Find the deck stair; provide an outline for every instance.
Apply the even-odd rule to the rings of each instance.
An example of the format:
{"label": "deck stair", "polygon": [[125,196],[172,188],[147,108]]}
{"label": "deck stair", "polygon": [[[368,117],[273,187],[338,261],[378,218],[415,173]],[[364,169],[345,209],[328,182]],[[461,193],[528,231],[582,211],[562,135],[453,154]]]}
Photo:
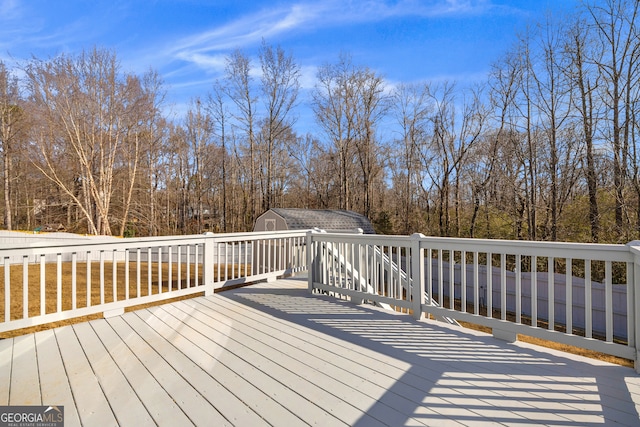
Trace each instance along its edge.
{"label": "deck stair", "polygon": [[[333,284],[349,288],[355,284],[359,290],[363,290],[371,294],[376,291],[364,274],[360,274],[360,269],[347,259],[345,253],[338,250],[334,244],[330,242],[326,242],[323,246],[327,253],[338,265],[338,270],[344,274],[333,275],[330,279]],[[361,262],[358,260],[354,261],[361,265],[367,265],[372,266],[372,271],[384,271],[390,276],[399,277],[403,290],[410,296],[413,283],[413,279],[409,277],[402,268],[376,245],[368,245],[366,253],[370,253],[369,262]],[[435,316],[436,320],[448,323],[453,325],[460,326],[456,320],[445,316]],[[389,304],[382,302],[372,301],[373,305],[392,311],[395,309]],[[440,307],[438,302],[434,297],[433,302],[428,292],[425,292],[425,299],[428,304]],[[316,232],[326,232],[325,230],[315,229]],[[351,283],[352,278],[355,283]]]}

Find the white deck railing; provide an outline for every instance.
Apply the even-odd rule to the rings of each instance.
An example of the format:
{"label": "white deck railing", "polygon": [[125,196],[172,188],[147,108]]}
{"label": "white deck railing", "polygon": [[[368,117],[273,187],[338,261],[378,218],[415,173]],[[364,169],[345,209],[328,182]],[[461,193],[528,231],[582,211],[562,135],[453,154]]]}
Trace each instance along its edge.
{"label": "white deck railing", "polygon": [[489,326],[497,337],[511,341],[521,334],[577,346],[637,361],[640,338],[639,318],[636,314],[640,308],[640,244],[606,245],[467,239],[435,238],[420,236],[393,236],[285,231],[131,239],[113,241],[40,243],[0,249],[0,333],[17,329],[99,313],[109,316],[121,313],[128,307],[199,293],[210,295],[216,288],[277,277],[309,269],[309,289],[348,297],[357,302],[370,301],[421,317],[426,315]]}
{"label": "white deck railing", "polygon": [[614,245],[442,238],[427,237],[420,235],[404,236],[354,235],[309,232],[307,239],[310,289],[346,296],[355,301],[372,301],[412,313],[416,317],[427,315],[464,321],[489,327],[498,338],[513,341],[521,334],[585,348],[637,361],[640,328],[636,314],[640,308],[640,244]]}
{"label": "white deck railing", "polygon": [[155,302],[196,293],[212,294],[215,289],[246,282],[275,278],[290,273],[305,270],[305,232],[285,232],[216,234],[153,238],[119,239],[115,241],[77,242],[68,241],[31,243],[20,247],[0,248],[0,277],[3,282],[0,292],[0,333],[12,330],[99,313],[109,316],[122,313],[126,307]]}

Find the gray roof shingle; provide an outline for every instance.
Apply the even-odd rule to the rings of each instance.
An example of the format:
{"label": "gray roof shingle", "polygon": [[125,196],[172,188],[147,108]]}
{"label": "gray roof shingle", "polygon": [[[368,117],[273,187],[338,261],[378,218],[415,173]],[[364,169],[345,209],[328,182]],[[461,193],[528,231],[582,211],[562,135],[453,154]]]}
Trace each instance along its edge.
{"label": "gray roof shingle", "polygon": [[357,228],[361,228],[365,234],[375,234],[375,231],[370,221],[364,216],[355,212],[343,210],[331,210],[327,209],[323,210],[302,209],[294,208],[272,208],[271,210],[283,218],[291,230],[300,229],[308,229],[316,227],[321,229],[332,230],[352,230]]}

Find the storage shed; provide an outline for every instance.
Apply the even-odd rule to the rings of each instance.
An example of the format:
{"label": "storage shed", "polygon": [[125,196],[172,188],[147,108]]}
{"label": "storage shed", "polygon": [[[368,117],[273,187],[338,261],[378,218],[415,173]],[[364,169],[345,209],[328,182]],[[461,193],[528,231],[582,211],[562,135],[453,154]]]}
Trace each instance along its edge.
{"label": "storage shed", "polygon": [[364,216],[354,212],[345,210],[320,210],[289,208],[272,208],[257,218],[253,231],[265,231],[298,230],[311,229],[315,227],[329,231],[352,231],[359,228],[366,234],[375,234],[375,231],[370,221]]}

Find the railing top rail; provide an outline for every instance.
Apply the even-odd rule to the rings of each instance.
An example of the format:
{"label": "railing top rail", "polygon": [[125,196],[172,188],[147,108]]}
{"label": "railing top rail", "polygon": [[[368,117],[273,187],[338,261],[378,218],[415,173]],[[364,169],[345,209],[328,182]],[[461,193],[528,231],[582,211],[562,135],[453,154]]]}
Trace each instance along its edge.
{"label": "railing top rail", "polygon": [[[313,233],[313,239],[321,241],[335,241],[353,243],[378,243],[388,245],[408,246],[414,239],[418,238],[423,249],[439,249],[471,252],[517,254],[529,256],[586,259],[606,261],[633,262],[633,256],[629,245],[619,244],[605,244],[539,241],[484,239],[441,237],[425,237],[390,235],[365,235],[334,233]],[[638,247],[636,251],[640,256],[640,242],[636,242]]]}
{"label": "railing top rail", "polygon": [[17,245],[0,247],[0,258],[8,256],[39,254],[64,253],[70,253],[78,251],[105,251],[131,249],[185,244],[200,244],[209,238],[216,242],[228,242],[254,240],[273,238],[301,237],[306,235],[306,230],[298,231],[285,231],[270,232],[247,232],[243,233],[205,234],[178,236],[163,236],[115,239],[111,240],[100,239],[79,241],[72,238],[65,239],[28,242],[21,242]]}
{"label": "railing top rail", "polygon": [[31,253],[31,252],[46,253],[72,252],[80,250],[84,251],[99,250],[112,250],[132,248],[143,248],[155,246],[163,246],[180,243],[189,244],[202,243],[206,237],[199,235],[195,236],[169,236],[162,238],[143,238],[104,240],[98,239],[94,241],[89,240],[77,241],[70,239],[68,242],[63,240],[53,241],[38,241],[31,243],[22,243],[18,246],[4,247],[0,247],[0,257],[8,255],[15,255],[22,252]]}
{"label": "railing top rail", "polygon": [[312,232],[312,238],[317,241],[332,242],[345,242],[350,243],[365,242],[371,244],[378,244],[404,246],[410,245],[412,239],[408,236],[392,235],[364,234],[345,233],[335,232]]}
{"label": "railing top rail", "polygon": [[215,240],[234,241],[245,240],[253,240],[269,238],[275,238],[298,237],[305,236],[309,230],[281,230],[277,231],[269,231],[247,232],[216,234],[211,233],[206,235],[213,238]]}
{"label": "railing top rail", "polygon": [[421,246],[425,248],[483,252],[492,253],[519,254],[529,256],[586,259],[608,261],[632,262],[633,258],[627,245],[621,244],[606,244],[538,241],[486,239],[466,239],[443,237],[422,237]]}

